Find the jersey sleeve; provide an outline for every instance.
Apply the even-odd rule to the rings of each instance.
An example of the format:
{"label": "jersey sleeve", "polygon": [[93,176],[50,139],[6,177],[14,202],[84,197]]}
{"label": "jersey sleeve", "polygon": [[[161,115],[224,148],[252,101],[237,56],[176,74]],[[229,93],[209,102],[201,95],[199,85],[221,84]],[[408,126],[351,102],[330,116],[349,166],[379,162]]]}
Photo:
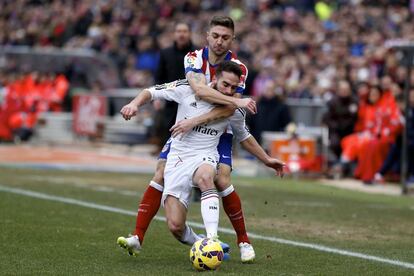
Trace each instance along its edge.
{"label": "jersey sleeve", "polygon": [[199,53],[200,50],[196,51],[195,51],[187,53],[185,57],[184,56],[184,60],[185,76],[188,72],[203,73],[202,68],[203,63],[202,60],[201,53]]}
{"label": "jersey sleeve", "polygon": [[234,113],[230,118],[230,125],[232,129],[233,133],[239,143],[249,138],[251,135],[245,121],[245,111],[239,108]]}
{"label": "jersey sleeve", "polygon": [[152,100],[161,99],[163,99],[169,101],[173,101],[179,103],[181,103],[182,99],[192,93],[191,89],[186,80],[178,80],[172,82],[159,85],[156,85],[148,89],[149,90],[151,94]]}

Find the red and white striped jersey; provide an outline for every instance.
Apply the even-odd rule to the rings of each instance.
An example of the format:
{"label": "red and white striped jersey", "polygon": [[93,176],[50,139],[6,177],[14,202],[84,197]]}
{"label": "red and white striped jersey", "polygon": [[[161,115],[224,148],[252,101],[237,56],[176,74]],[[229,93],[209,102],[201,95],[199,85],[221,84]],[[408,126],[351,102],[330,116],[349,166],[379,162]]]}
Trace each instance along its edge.
{"label": "red and white striped jersey", "polygon": [[[185,74],[191,71],[197,73],[203,73],[206,77],[207,83],[211,83],[213,76],[215,76],[215,72],[217,64],[213,65],[209,63],[208,58],[208,54],[209,50],[207,46],[203,48],[192,52],[190,52],[185,56],[184,60]],[[236,57],[238,56],[229,50],[224,59],[225,60],[236,62],[242,70],[242,75],[240,79],[241,80],[237,89],[236,92],[237,93],[243,94],[245,89],[245,83],[247,78],[248,72],[247,67]]]}

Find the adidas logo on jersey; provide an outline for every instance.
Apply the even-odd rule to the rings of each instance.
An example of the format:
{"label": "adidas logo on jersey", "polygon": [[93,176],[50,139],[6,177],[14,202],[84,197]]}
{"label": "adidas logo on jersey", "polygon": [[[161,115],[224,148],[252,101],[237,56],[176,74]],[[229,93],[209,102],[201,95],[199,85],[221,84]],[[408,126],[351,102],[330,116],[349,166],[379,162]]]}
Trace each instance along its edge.
{"label": "adidas logo on jersey", "polygon": [[193,102],[189,105],[195,108],[197,108],[197,102]]}

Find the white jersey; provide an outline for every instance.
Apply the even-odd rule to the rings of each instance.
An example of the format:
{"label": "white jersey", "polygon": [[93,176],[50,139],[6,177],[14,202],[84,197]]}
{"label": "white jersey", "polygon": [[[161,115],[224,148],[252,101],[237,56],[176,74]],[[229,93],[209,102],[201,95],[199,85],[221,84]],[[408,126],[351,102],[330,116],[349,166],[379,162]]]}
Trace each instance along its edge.
{"label": "white jersey", "polygon": [[244,110],[240,108],[238,108],[230,118],[230,123],[229,121],[232,130],[235,137],[238,142],[241,142],[247,139],[251,136],[250,132],[246,124],[245,120],[245,116],[246,114]]}
{"label": "white jersey", "polygon": [[[224,119],[195,127],[181,138],[172,138],[170,153],[180,154],[184,156],[196,155],[202,153],[213,153],[217,155],[217,147],[220,136],[224,133],[230,119]],[[179,103],[176,118],[176,122],[186,119],[194,118],[203,114],[207,113],[212,110],[215,106],[203,100],[197,99],[194,92],[186,80],[179,80],[167,84],[159,85],[149,88],[153,100],[156,99],[163,99]]]}
{"label": "white jersey", "polygon": [[[216,68],[218,64],[213,65],[208,61],[209,54],[209,50],[207,46],[204,48],[190,52],[185,56],[184,61],[185,75],[189,72],[201,73],[205,75],[207,83],[211,82],[216,73]],[[246,66],[237,58],[236,54],[229,50],[223,59],[226,61],[232,61],[238,64],[242,70],[242,74],[240,78],[240,82],[237,87],[236,92],[237,93],[243,94],[245,89],[247,76],[248,76],[248,70]],[[227,133],[232,134],[232,128],[228,127],[226,131]]]}

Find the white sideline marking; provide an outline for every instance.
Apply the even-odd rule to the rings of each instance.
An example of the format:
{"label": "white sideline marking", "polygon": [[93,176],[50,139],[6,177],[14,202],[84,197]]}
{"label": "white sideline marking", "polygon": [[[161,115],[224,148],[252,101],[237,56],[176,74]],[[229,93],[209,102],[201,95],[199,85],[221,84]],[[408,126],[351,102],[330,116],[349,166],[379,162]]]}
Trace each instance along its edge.
{"label": "white sideline marking", "polygon": [[[308,248],[324,252],[326,252],[363,259],[389,264],[410,269],[414,269],[414,264],[391,259],[384,258],[355,252],[332,248],[320,245],[295,241],[260,235],[252,233],[248,233],[250,237],[257,239],[269,241],[277,243],[300,247]],[[75,205],[121,214],[136,216],[136,211],[130,211],[123,209],[79,200],[75,199],[45,194],[28,190],[8,187],[0,185],[0,191],[36,198],[53,201]],[[204,225],[199,223],[189,221],[188,224],[194,227],[204,229]],[[219,231],[223,233],[234,234],[234,231],[228,228],[221,228],[220,226]],[[155,219],[161,221],[166,221],[166,218],[161,216],[155,216]]]}
{"label": "white sideline marking", "polygon": [[[41,182],[47,182],[58,185],[62,184],[69,184],[74,187],[87,189],[95,191],[103,192],[120,194],[125,196],[142,197],[142,194],[136,191],[123,189],[114,188],[106,186],[102,186],[92,185],[82,179],[78,178],[71,178],[67,179],[65,178],[41,176],[35,175],[36,176],[25,177],[28,179]],[[335,205],[329,202],[318,202],[296,201],[282,201],[283,204],[290,206],[294,206],[314,208],[325,207],[330,207]],[[366,208],[377,209],[400,209],[397,207],[391,207],[386,205],[374,204],[369,204]],[[414,206],[412,206],[408,209],[414,211]],[[251,185],[252,184],[247,184],[245,186]],[[241,181],[238,184],[242,183]]]}

